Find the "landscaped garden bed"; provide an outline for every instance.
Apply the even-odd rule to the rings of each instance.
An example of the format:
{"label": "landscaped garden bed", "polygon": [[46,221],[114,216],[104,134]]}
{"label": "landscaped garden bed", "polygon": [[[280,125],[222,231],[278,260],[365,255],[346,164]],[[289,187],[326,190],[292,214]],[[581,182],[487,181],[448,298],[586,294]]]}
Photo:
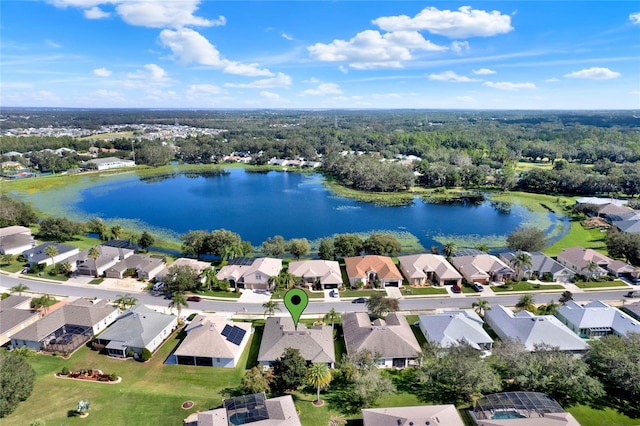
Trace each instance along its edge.
{"label": "landscaped garden bed", "polygon": [[96,382],[117,383],[121,382],[121,378],[114,373],[109,374],[105,373],[98,369],[86,369],[74,370],[70,371],[65,367],[58,373],[56,373],[56,377],[63,378]]}

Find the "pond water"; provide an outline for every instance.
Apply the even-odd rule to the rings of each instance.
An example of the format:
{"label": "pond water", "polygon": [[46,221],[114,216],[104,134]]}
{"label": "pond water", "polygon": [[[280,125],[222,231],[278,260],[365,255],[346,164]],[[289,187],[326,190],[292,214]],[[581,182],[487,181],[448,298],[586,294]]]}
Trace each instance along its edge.
{"label": "pond water", "polygon": [[143,227],[170,231],[175,236],[191,230],[213,230],[223,228],[236,232],[256,246],[273,235],[281,235],[286,239],[305,237],[312,240],[336,234],[378,231],[391,231],[413,235],[426,248],[440,244],[445,237],[469,242],[485,238],[502,239],[523,223],[543,223],[545,228],[552,229],[558,220],[551,214],[541,218],[519,205],[513,205],[508,214],[495,208],[488,201],[478,205],[449,204],[445,205],[430,204],[416,198],[411,205],[399,207],[379,206],[333,195],[324,187],[321,175],[280,172],[254,173],[241,168],[229,168],[225,174],[214,176],[196,176],[180,174],[161,178],[143,179],[131,172],[113,176],[92,177],[91,183],[48,191],[48,195],[36,195],[31,200],[37,208],[63,209],[67,217],[86,220],[92,217],[133,221]]}

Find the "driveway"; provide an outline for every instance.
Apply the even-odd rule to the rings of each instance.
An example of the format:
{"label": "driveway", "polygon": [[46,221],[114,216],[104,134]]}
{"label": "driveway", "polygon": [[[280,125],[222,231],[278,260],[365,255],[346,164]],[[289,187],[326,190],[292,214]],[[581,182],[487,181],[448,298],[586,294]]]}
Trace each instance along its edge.
{"label": "driveway", "polygon": [[387,297],[395,299],[399,299],[402,298],[402,294],[399,288],[397,287],[385,287],[386,293],[387,293]]}
{"label": "driveway", "polygon": [[244,289],[241,291],[241,295],[237,302],[250,303],[258,303],[263,304],[271,299],[271,293],[264,290],[250,290]]}

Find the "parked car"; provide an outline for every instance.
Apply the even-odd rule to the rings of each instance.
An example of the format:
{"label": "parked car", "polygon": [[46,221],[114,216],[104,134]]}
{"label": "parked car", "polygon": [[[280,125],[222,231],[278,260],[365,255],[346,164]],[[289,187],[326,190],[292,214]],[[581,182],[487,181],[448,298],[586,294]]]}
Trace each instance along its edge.
{"label": "parked car", "polygon": [[173,293],[167,293],[164,295],[164,299],[172,299],[173,297]]}
{"label": "parked car", "polygon": [[481,284],[477,283],[474,282],[471,287],[472,287],[473,290],[477,292],[481,292],[485,289],[484,288]]}
{"label": "parked car", "polygon": [[364,297],[360,297],[353,300],[352,303],[356,303],[361,304],[366,303],[368,302],[368,298]]}
{"label": "parked car", "polygon": [[451,287],[453,293],[461,293],[462,291],[461,287],[459,285],[455,284]]}
{"label": "parked car", "polygon": [[626,297],[633,298],[640,298],[640,291],[636,291],[631,291],[626,294]]}
{"label": "parked car", "polygon": [[189,296],[187,299],[187,301],[194,302],[199,302],[201,301],[201,297],[199,296]]}

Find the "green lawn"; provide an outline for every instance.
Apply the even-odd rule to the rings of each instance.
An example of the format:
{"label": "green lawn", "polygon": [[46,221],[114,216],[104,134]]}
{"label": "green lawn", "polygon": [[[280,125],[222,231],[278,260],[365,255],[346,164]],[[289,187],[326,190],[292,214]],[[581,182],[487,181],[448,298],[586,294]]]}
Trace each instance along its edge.
{"label": "green lawn", "polygon": [[19,262],[15,260],[12,261],[8,263],[4,263],[0,264],[0,269],[10,273],[14,273],[20,271],[25,268],[25,263],[23,262]]}
{"label": "green lawn", "polygon": [[569,232],[562,238],[548,248],[544,249],[544,253],[552,257],[557,256],[564,248],[577,247],[591,248],[607,255],[607,251],[605,241],[606,233],[597,228],[591,229],[585,229],[579,221],[571,221]]}
{"label": "green lawn", "polygon": [[587,282],[581,281],[575,283],[575,285],[581,288],[590,289],[596,288],[617,287],[626,286],[626,284],[618,279],[614,281],[591,281]]}
{"label": "green lawn", "polygon": [[440,287],[404,287],[405,291],[404,294],[409,295],[430,295],[443,294],[447,294],[447,289]]}
{"label": "green lawn", "polygon": [[599,426],[603,425],[612,426],[636,426],[640,425],[640,419],[636,418],[634,419],[627,416],[610,407],[606,407],[598,409],[584,405],[578,405],[571,407],[567,407],[566,410],[573,415],[582,426]]}
{"label": "green lawn", "polygon": [[[324,298],[324,292],[312,292],[306,288],[302,288],[308,296],[311,299],[315,298],[317,299]],[[288,291],[284,289],[281,289],[273,291],[271,299],[283,299],[285,294]]]}
{"label": "green lawn", "polygon": [[513,284],[509,287],[504,287],[503,285],[497,286],[493,286],[492,290],[497,293],[514,291],[518,292],[523,291],[528,291],[551,290],[558,290],[565,289],[564,285],[554,284],[535,284],[527,282],[518,282]]}
{"label": "green lawn", "polygon": [[381,290],[354,289],[353,289],[346,289],[340,291],[340,297],[343,298],[368,297],[377,292],[380,292]]}
{"label": "green lawn", "polygon": [[225,298],[239,298],[241,293],[237,293],[232,291],[210,291],[206,290],[198,293],[204,296],[218,297]]}

